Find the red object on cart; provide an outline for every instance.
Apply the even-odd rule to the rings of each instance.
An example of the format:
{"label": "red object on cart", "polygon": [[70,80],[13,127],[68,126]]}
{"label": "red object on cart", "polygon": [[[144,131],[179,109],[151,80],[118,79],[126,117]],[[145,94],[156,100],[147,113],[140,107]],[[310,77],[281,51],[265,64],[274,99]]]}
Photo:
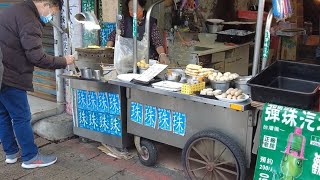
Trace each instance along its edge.
{"label": "red object on cart", "polygon": [[[250,20],[257,20],[257,11],[238,11],[238,18]],[[268,14],[267,12],[264,12],[264,21],[266,21]]]}

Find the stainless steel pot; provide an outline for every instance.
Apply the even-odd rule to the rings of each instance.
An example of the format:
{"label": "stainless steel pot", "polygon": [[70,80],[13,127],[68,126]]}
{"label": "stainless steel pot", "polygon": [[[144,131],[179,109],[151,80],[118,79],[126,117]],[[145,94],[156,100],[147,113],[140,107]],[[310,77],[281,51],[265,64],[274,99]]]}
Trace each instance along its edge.
{"label": "stainless steel pot", "polygon": [[223,28],[223,24],[221,24],[225,21],[221,19],[207,19],[206,21],[206,25],[209,33],[216,33],[222,30]]}
{"label": "stainless steel pot", "polygon": [[216,90],[221,90],[223,92],[227,91],[230,87],[230,81],[222,82],[212,81],[211,79],[210,83],[212,88]]}
{"label": "stainless steel pot", "polygon": [[101,80],[101,71],[99,70],[94,70],[93,73],[93,78],[97,80]]}
{"label": "stainless steel pot", "polygon": [[82,68],[80,70],[81,74],[81,78],[88,79],[92,79],[93,77],[92,69],[87,67]]}
{"label": "stainless steel pot", "polygon": [[216,33],[222,30],[223,29],[223,25],[213,24],[205,24],[207,25],[208,33]]}
{"label": "stainless steel pot", "polygon": [[182,74],[173,70],[168,70],[168,71],[165,75],[165,79],[169,81],[180,82],[181,78],[182,78]]}
{"label": "stainless steel pot", "polygon": [[143,74],[147,69],[148,68],[139,68],[138,71],[139,69],[139,74]]}
{"label": "stainless steel pot", "polygon": [[247,85],[247,81],[248,81],[253,77],[251,76],[240,76],[240,77],[235,80],[234,79],[235,86],[236,88],[241,89],[244,93],[249,95],[250,97],[251,93],[251,88]]}

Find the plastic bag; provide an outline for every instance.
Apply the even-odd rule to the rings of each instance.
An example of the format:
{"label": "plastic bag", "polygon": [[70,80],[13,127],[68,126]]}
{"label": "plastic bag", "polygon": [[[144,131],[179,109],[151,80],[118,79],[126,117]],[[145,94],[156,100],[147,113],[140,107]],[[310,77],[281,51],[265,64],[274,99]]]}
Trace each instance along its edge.
{"label": "plastic bag", "polygon": [[[118,74],[124,74],[128,73],[133,72],[133,67],[134,63],[133,56],[133,39],[131,38],[125,38],[117,34],[116,37],[115,44],[114,59],[114,63],[116,70]],[[137,41],[137,49],[138,49],[137,53],[138,61],[144,59],[147,51],[147,42],[145,36],[141,41]]]}
{"label": "plastic bag", "polygon": [[278,21],[284,20],[292,16],[293,12],[292,7],[291,0],[272,0],[273,8],[273,14],[274,16],[277,20]]}

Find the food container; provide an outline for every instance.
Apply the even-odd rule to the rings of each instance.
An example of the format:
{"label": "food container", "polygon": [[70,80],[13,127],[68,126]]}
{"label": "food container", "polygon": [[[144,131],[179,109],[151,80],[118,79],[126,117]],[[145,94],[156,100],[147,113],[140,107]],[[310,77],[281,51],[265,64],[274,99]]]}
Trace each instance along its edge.
{"label": "food container", "polygon": [[226,22],[222,23],[224,26],[224,30],[233,29],[241,30],[254,31],[256,27],[256,22],[246,22],[236,21],[232,21],[230,22]]}
{"label": "food container", "polygon": [[201,44],[207,45],[211,45],[212,44],[216,41],[217,37],[217,35],[216,34],[206,33],[198,33],[198,38]]}
{"label": "food container", "polygon": [[240,76],[240,77],[234,80],[235,87],[242,90],[244,93],[249,95],[250,97],[251,93],[251,90],[249,86],[248,87],[247,82],[253,77],[251,76]]}
{"label": "food container", "polygon": [[138,71],[139,69],[139,74],[143,74],[148,68],[139,68]]}
{"label": "food container", "polygon": [[259,74],[254,77],[248,81],[248,84],[251,88],[251,96],[252,100],[265,103],[272,103],[287,106],[310,110],[315,107],[319,99],[320,71],[320,65],[308,64],[291,61],[286,61],[278,60]]}
{"label": "food container", "polygon": [[194,93],[195,92],[200,91],[205,88],[205,82],[199,82],[201,83],[193,84],[187,84],[187,83],[182,85],[181,89],[181,93],[183,94],[187,94],[190,95]]}
{"label": "food container", "polygon": [[81,78],[86,79],[92,79],[93,77],[92,69],[87,67],[82,68],[80,70],[81,74]]}
{"label": "food container", "polygon": [[182,74],[181,74],[177,72],[171,71],[169,74],[169,70],[165,75],[165,79],[169,81],[180,82],[181,78],[182,78]]}
{"label": "food container", "polygon": [[217,81],[212,81],[211,79],[210,84],[211,82],[211,86],[213,89],[217,89],[220,90],[224,92],[228,90],[230,87],[230,81],[225,81],[221,82]]}
{"label": "food container", "polygon": [[94,70],[93,73],[93,78],[97,80],[101,80],[101,71],[99,70]]}
{"label": "food container", "polygon": [[216,33],[222,30],[223,29],[223,25],[211,24],[207,24],[207,28],[209,33]]}
{"label": "food container", "polygon": [[111,65],[101,65],[102,69],[102,73],[101,73],[104,77],[105,79],[105,76],[109,75],[111,72],[115,71],[115,69],[114,65],[110,64]]}
{"label": "food container", "polygon": [[221,31],[223,29],[223,25],[221,24],[225,21],[224,20],[218,19],[207,19],[206,21],[206,25],[209,33],[215,33]]}

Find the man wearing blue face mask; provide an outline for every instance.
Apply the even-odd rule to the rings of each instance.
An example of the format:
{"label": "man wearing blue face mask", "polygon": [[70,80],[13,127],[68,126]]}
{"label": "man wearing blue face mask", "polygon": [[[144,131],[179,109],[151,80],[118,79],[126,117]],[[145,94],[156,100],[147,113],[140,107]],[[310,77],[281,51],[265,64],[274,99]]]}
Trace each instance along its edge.
{"label": "man wearing blue face mask", "polygon": [[[45,167],[53,164],[57,161],[57,157],[53,156],[46,156],[39,154],[38,149],[34,142],[33,132],[31,125],[31,114],[26,91],[32,91],[33,87],[32,83],[34,66],[51,69],[65,68],[68,64],[73,64],[74,60],[74,56],[56,57],[50,56],[44,52],[42,44],[42,31],[45,24],[52,20],[53,15],[58,15],[62,5],[61,0],[25,0],[23,3],[7,8],[0,13],[0,45],[3,55],[3,63],[4,69],[2,85],[0,92],[0,137],[3,148],[6,154],[6,163],[11,164],[16,163],[21,154],[22,160],[22,167],[28,169],[40,167]],[[21,153],[19,151],[19,146],[21,149]]]}

